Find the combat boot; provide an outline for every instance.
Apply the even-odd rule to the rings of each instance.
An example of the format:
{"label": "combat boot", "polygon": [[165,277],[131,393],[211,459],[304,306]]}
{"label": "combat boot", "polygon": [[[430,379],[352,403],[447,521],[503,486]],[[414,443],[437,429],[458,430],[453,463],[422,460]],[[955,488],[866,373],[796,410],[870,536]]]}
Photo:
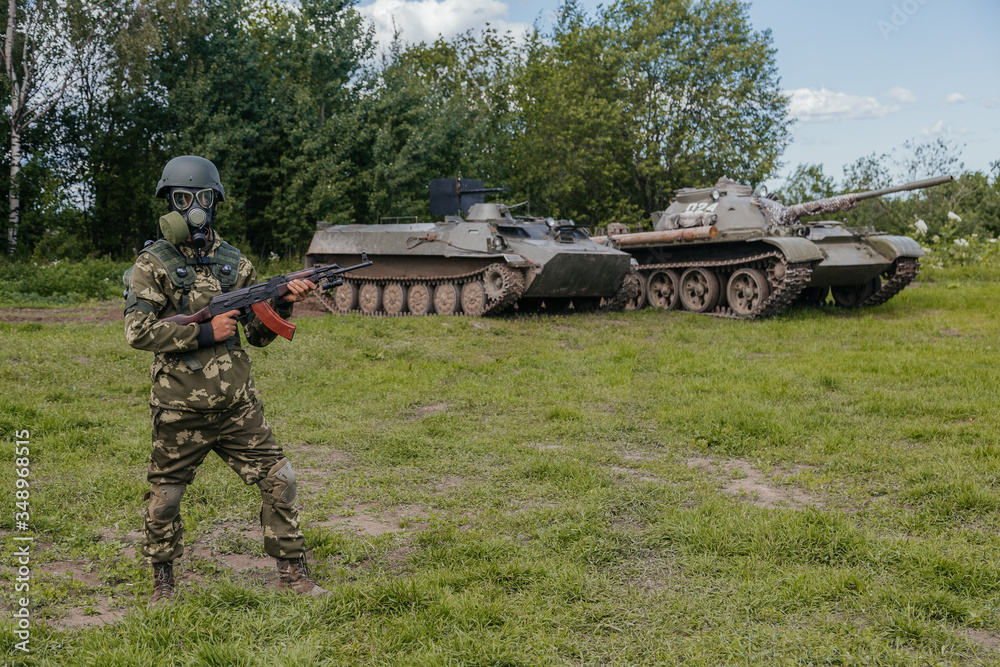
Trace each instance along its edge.
{"label": "combat boot", "polygon": [[298,594],[313,597],[328,596],[329,592],[318,585],[316,581],[310,576],[304,556],[297,559],[284,559],[276,558],[277,568],[280,578],[280,589],[285,590],[290,590]]}
{"label": "combat boot", "polygon": [[150,606],[155,606],[159,603],[173,598],[175,581],[172,561],[168,561],[164,563],[156,563],[152,564],[154,577],[154,589],[153,594],[149,602]]}

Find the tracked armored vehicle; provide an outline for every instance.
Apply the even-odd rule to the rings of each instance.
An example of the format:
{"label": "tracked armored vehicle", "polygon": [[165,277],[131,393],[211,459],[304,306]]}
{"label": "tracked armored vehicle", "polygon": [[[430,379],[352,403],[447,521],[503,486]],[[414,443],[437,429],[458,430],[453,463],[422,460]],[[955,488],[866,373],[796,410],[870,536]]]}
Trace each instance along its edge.
{"label": "tracked armored vehicle", "polygon": [[629,252],[638,261],[641,287],[639,296],[628,304],[628,310],[648,306],[665,309],[681,309],[723,317],[754,319],[778,315],[797,300],[818,305],[831,297],[837,306],[848,308],[874,306],[886,302],[910,283],[917,274],[922,251],[918,243],[909,237],[888,235],[871,228],[849,228],[837,221],[802,223],[800,217],[850,210],[861,200],[943,184],[954,180],[949,176],[920,181],[901,186],[784,206],[760,186],[755,192],[749,187],[722,178],[711,188],[677,190],[676,199],[665,212],[653,213],[654,232],[620,233],[610,225],[608,236],[592,239]]}
{"label": "tracked armored vehicle", "polygon": [[632,273],[632,260],[629,254],[593,242],[587,233],[569,221],[549,218],[513,217],[509,206],[485,202],[485,194],[499,190],[483,188],[482,182],[469,179],[436,179],[430,186],[432,214],[444,217],[438,222],[431,223],[319,226],[306,255],[306,265],[348,262],[366,252],[375,265],[344,277],[344,283],[331,293],[320,293],[320,299],[331,312],[397,316],[437,314],[478,316],[505,310],[562,312],[621,307],[638,293],[638,277]]}

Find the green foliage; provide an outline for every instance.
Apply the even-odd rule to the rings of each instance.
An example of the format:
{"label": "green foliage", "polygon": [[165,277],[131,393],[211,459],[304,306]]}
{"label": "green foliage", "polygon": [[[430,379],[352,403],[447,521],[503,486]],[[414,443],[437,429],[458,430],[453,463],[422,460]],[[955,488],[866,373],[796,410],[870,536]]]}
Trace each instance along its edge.
{"label": "green foliage", "polygon": [[[132,261],[117,261],[104,258],[90,258],[76,261],[61,260],[45,261],[11,261],[0,259],[0,307],[27,307],[76,305],[89,301],[119,301],[123,290],[122,275],[131,265]],[[246,256],[252,261],[261,281],[273,276],[298,270],[302,266],[297,260],[282,258],[276,254],[266,258],[257,258],[251,252]]]}
{"label": "green foliage", "polygon": [[833,178],[826,175],[823,171],[822,165],[816,165],[800,164],[786,181],[777,194],[782,201],[790,204],[830,197],[838,193],[837,192]]}
{"label": "green foliage", "polygon": [[219,209],[217,228],[228,239],[259,254],[296,255],[305,248],[319,219],[338,224],[399,216],[429,217],[426,185],[432,178],[463,175],[510,187],[513,201],[528,200],[536,212],[569,217],[594,227],[614,220],[639,223],[664,206],[673,188],[713,181],[720,173],[755,181],[771,173],[786,140],[785,100],[778,89],[770,34],[751,29],[745,2],[734,0],[637,2],[622,0],[589,17],[572,1],[563,6],[551,35],[531,34],[525,43],[494,29],[407,47],[397,41],[378,63],[372,57],[372,34],[365,30],[351,0],[302,0],[291,5],[269,0],[221,0],[209,3],[155,1],[122,16],[111,36],[113,48],[94,62],[36,139],[26,138],[33,158],[24,174],[25,252],[45,260],[96,254],[129,257],[154,235],[163,204],[151,195],[163,164],[175,154],[196,153],[217,162],[228,196]]}
{"label": "green foliage", "polygon": [[821,165],[799,165],[780,190],[780,197],[789,204],[845,193],[885,188],[936,176],[955,175],[954,183],[860,202],[856,209],[836,214],[836,218],[845,220],[850,226],[871,227],[888,233],[913,236],[932,250],[933,264],[940,267],[990,262],[994,256],[995,239],[1000,233],[1000,162],[994,164],[989,173],[964,171],[964,164],[960,161],[961,148],[952,142],[939,139],[922,144],[909,141],[890,153],[864,156],[844,168],[844,182],[839,186],[823,170]]}
{"label": "green foliage", "polygon": [[683,0],[664,0],[652,3],[618,0],[589,19],[576,2],[565,2],[551,35],[528,42],[527,63],[518,90],[525,132],[515,145],[516,173],[541,209],[594,226],[614,221],[642,225],[651,212],[665,208],[675,188],[708,185],[723,174],[752,183],[772,175],[787,140],[786,100],[780,90],[770,33],[751,28],[745,2],[718,0],[694,3]]}
{"label": "green foliage", "polygon": [[49,263],[0,261],[0,302],[6,305],[69,304],[85,300],[108,300],[120,298],[123,289],[122,274],[132,263],[105,259],[87,259],[76,262],[55,260]]}
{"label": "green foliage", "polygon": [[428,184],[433,178],[463,175],[506,184],[510,179],[511,160],[507,146],[512,139],[513,97],[510,89],[520,56],[512,34],[486,29],[478,36],[464,34],[447,41],[440,39],[430,45],[419,44],[405,48],[397,41],[383,57],[373,88],[373,95],[361,104],[365,133],[360,139],[366,146],[363,180],[368,190],[368,208],[359,219],[374,223],[381,217],[413,215],[429,217]]}
{"label": "green foliage", "polygon": [[370,49],[370,40],[348,0],[306,0],[296,5],[248,0],[226,0],[210,3],[152,2],[123,17],[111,51],[90,64],[54,115],[36,131],[38,139],[26,135],[25,150],[34,156],[23,173],[24,246],[48,259],[96,254],[130,257],[156,232],[156,221],[165,208],[152,194],[164,163],[176,154],[202,154],[218,164],[229,196],[220,208],[217,226],[222,234],[261,253],[299,251],[311,235],[316,220],[333,216],[344,209],[343,181],[327,178],[346,171],[338,166],[351,160],[338,139],[350,120],[360,89],[351,85]]}
{"label": "green foliage", "polygon": [[358,91],[348,87],[368,47],[357,15],[344,0],[308,0],[298,8],[274,3],[253,4],[242,0],[229,0],[197,9],[186,31],[178,37],[186,47],[164,51],[159,78],[170,94],[169,140],[176,152],[200,154],[217,163],[229,196],[219,211],[217,227],[224,236],[245,241],[255,252],[288,254],[311,236],[314,221],[336,210],[341,201],[327,190],[327,184],[336,189],[341,183],[319,183],[319,176],[337,164],[339,123],[327,121],[348,112]]}

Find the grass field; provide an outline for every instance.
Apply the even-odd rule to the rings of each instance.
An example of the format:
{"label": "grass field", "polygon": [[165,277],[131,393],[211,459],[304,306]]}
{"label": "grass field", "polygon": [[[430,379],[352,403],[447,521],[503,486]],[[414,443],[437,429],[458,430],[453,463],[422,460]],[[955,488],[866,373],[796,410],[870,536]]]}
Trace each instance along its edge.
{"label": "grass field", "polygon": [[[14,431],[31,431],[32,626],[30,663],[55,665],[1000,665],[1000,450],[997,318],[1000,284],[984,275],[938,271],[884,306],[861,312],[797,309],[779,319],[749,323],[662,311],[505,319],[320,317],[299,319],[296,338],[255,351],[255,374],[269,419],[296,467],[312,568],[333,597],[316,602],[278,594],[254,527],[260,496],[213,456],[183,499],[189,552],[179,564],[180,596],[174,605],[148,610],[151,575],[136,557],[149,446],[147,355],[127,348],[120,323],[0,323],[0,420],[2,424],[0,522],[4,563],[14,562]],[[0,649],[6,662],[24,661],[9,621],[0,628]],[[17,606],[10,566],[1,585],[6,610]]]}

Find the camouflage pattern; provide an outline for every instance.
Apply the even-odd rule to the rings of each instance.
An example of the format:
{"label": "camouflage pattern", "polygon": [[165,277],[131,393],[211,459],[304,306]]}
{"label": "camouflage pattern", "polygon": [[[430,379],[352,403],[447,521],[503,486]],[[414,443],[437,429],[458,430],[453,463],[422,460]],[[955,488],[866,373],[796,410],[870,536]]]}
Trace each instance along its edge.
{"label": "camouflage pattern", "polygon": [[[182,555],[184,546],[179,493],[194,480],[196,470],[209,452],[214,450],[246,483],[258,485],[262,499],[260,515],[265,551],[275,558],[294,559],[304,556],[304,540],[294,502],[294,492],[288,493],[276,474],[287,460],[266,422],[250,371],[251,363],[238,334],[229,340],[199,348],[199,325],[183,325],[159,321],[171,315],[195,313],[223,291],[209,264],[186,267],[197,274],[187,296],[188,306],[182,310],[183,289],[173,283],[159,260],[147,253],[141,253],[130,274],[129,286],[141,305],[125,314],[125,336],[131,347],[156,353],[151,368],[152,451],[149,460],[148,481],[153,485],[145,515],[143,555],[148,563],[167,563]],[[265,347],[277,336],[254,317],[242,327],[248,343]],[[234,290],[259,282],[253,265],[241,256]],[[223,242],[217,232],[203,254],[213,258]],[[292,306],[281,300],[281,306],[270,303],[284,320],[291,316]],[[195,257],[194,249],[184,244],[177,247],[185,257]]]}
{"label": "camouflage pattern", "polygon": [[[215,451],[241,478],[247,485],[255,484],[260,488],[262,499],[260,517],[266,553],[276,558],[295,559],[304,555],[304,537],[300,528],[298,512],[292,502],[281,502],[275,487],[275,478],[267,474],[286,460],[264,416],[260,401],[242,404],[225,412],[198,412],[152,406],[152,429],[153,445],[149,463],[148,481],[153,485],[190,485],[193,481],[198,467],[210,451]],[[150,511],[155,503],[150,503],[145,514],[145,537],[143,553],[148,563],[163,563],[181,557],[184,548],[182,519],[179,513],[168,521],[157,520]]]}
{"label": "camouflage pattern", "polygon": [[[150,401],[151,405],[181,410],[226,411],[256,399],[256,390],[250,372],[251,363],[241,344],[222,342],[212,346],[198,348],[199,324],[183,325],[158,321],[173,315],[193,313],[208,305],[212,298],[221,293],[221,285],[207,265],[187,268],[198,273],[188,296],[190,304],[184,313],[179,310],[184,290],[174,285],[161,263],[147,253],[141,253],[131,273],[130,290],[148,307],[134,310],[126,315],[126,340],[133,348],[156,352],[150,371],[152,386]],[[277,337],[255,317],[243,330],[250,345],[264,347]],[[250,261],[241,256],[235,290],[259,282]],[[272,306],[282,319],[288,319],[292,313],[290,303],[279,308],[273,301]],[[215,238],[203,254],[212,257],[223,239],[215,232]],[[183,244],[177,247],[186,257],[194,257],[194,250]],[[194,358],[201,367],[193,370],[183,358]]]}

